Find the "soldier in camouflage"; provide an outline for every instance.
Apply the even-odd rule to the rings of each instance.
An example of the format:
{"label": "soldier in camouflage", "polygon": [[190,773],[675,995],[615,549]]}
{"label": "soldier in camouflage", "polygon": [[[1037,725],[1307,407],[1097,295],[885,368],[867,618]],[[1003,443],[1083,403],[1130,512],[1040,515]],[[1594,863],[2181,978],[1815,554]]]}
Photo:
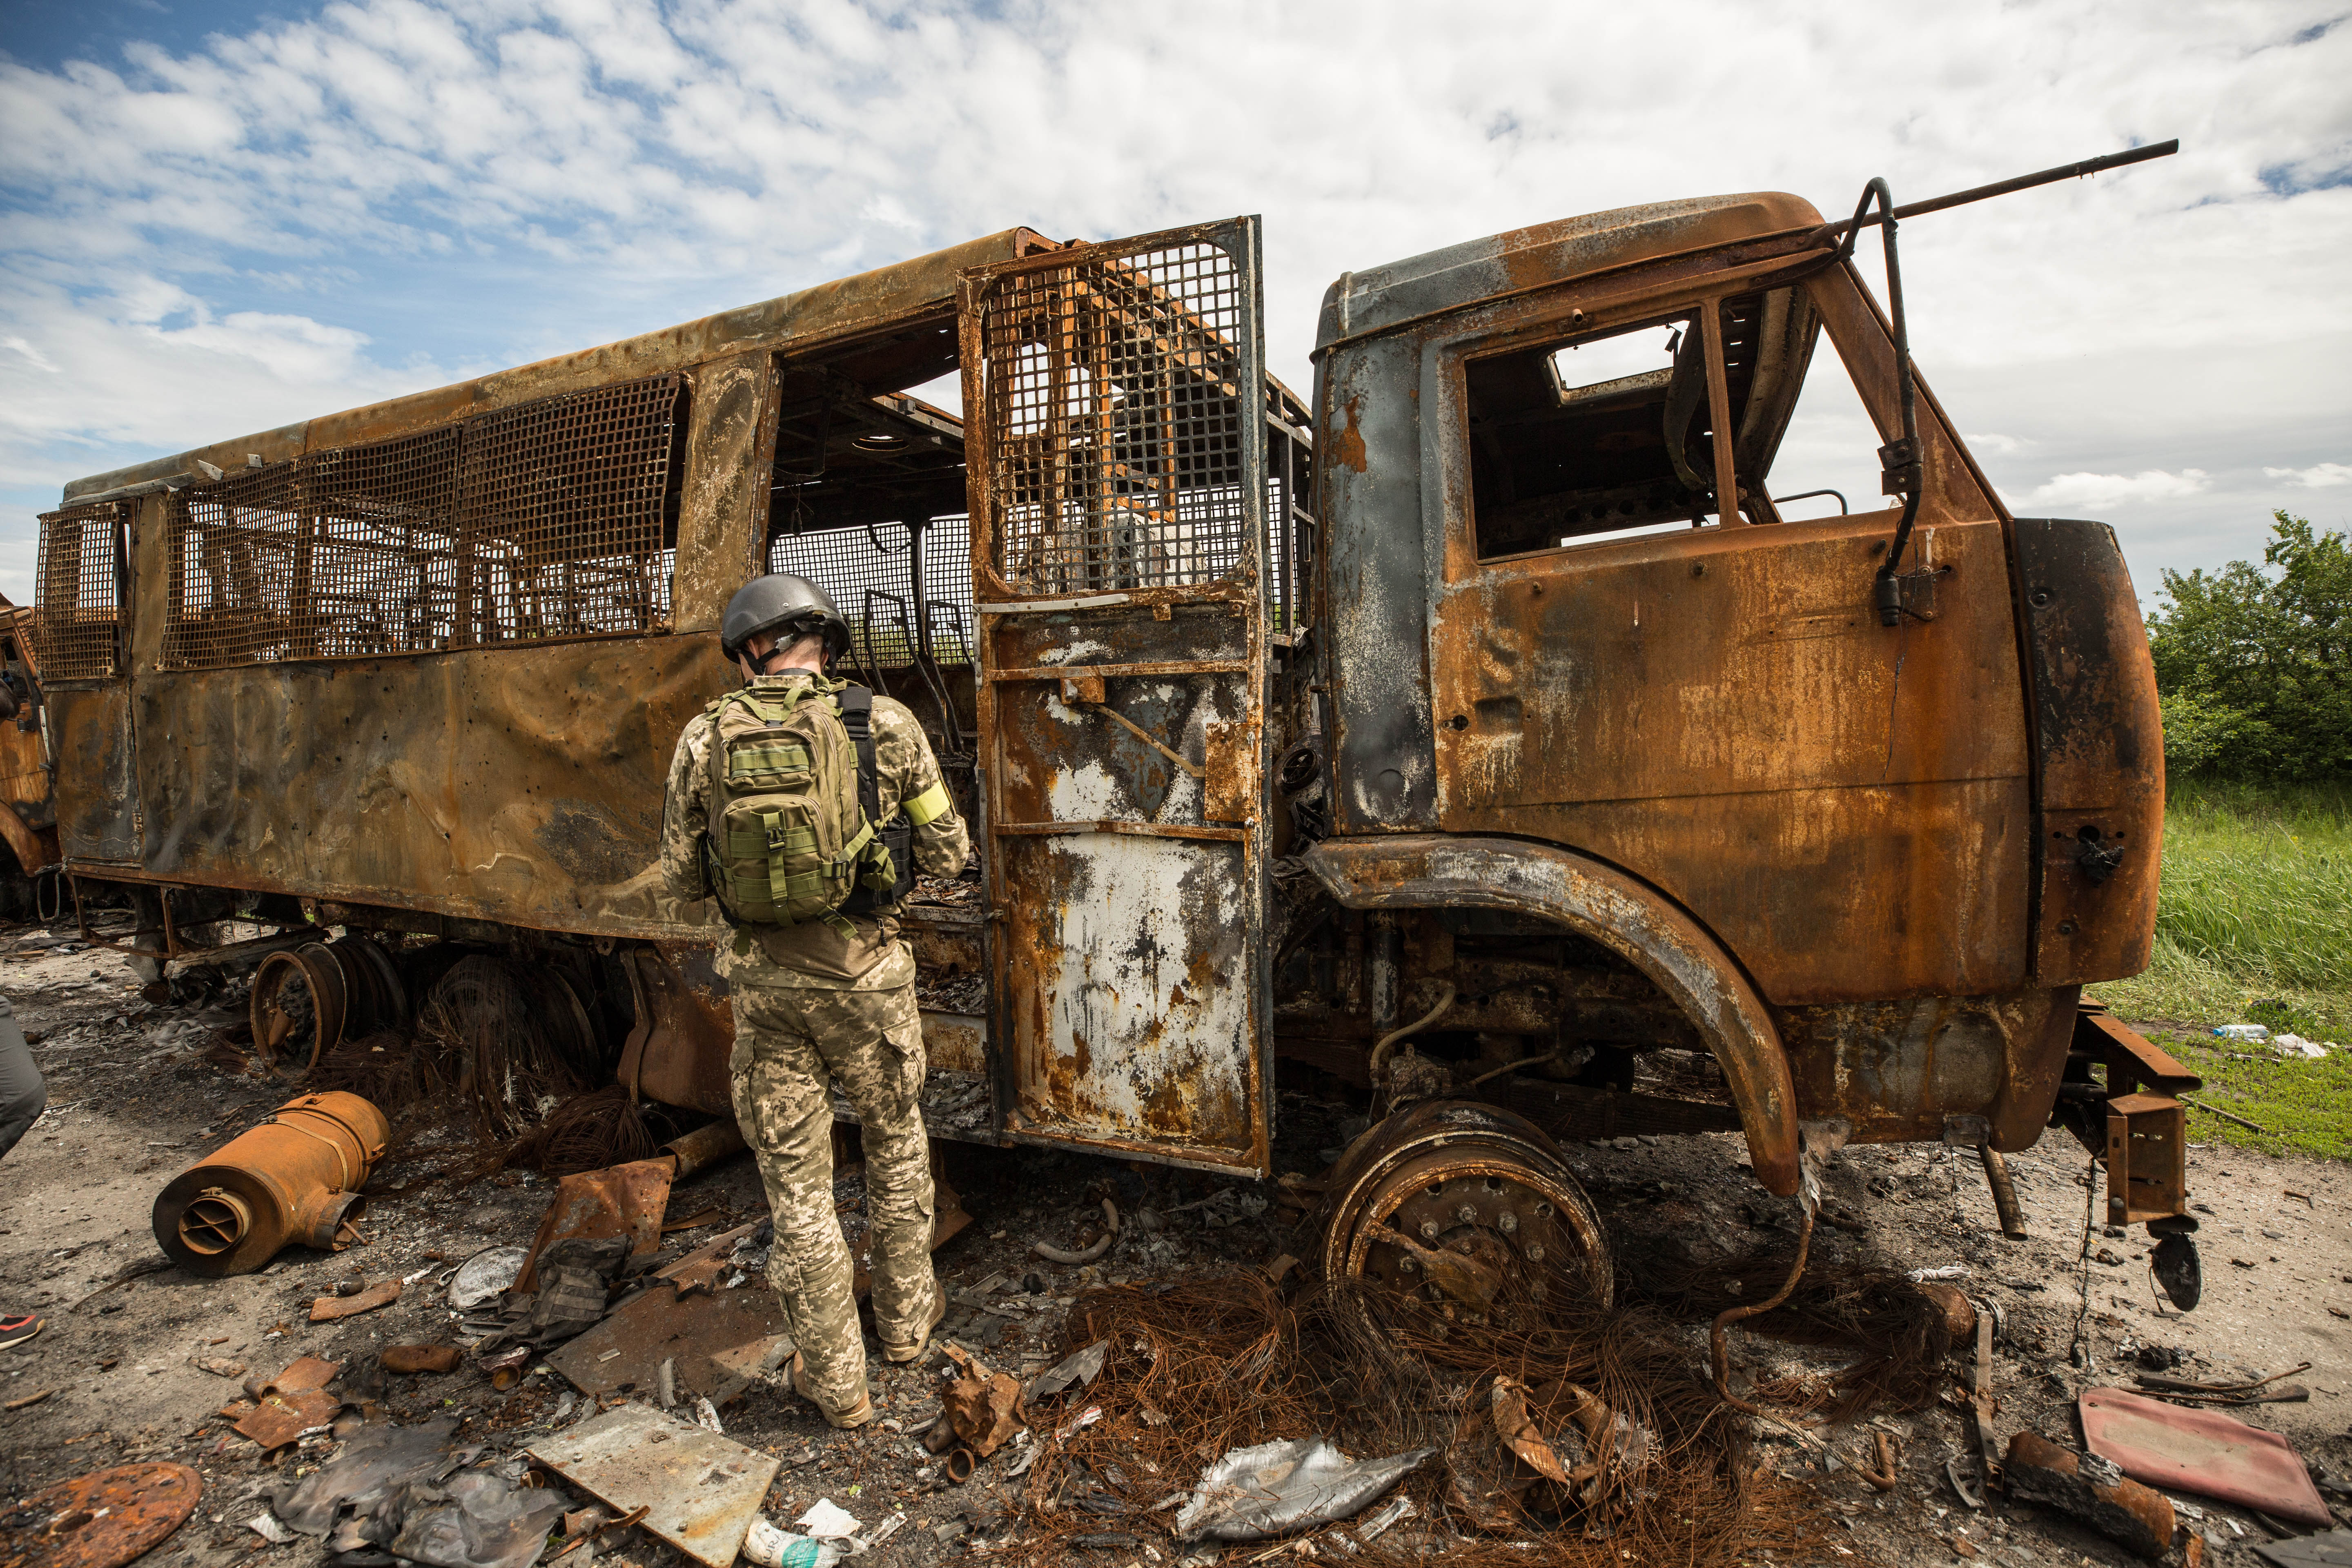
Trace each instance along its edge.
{"label": "soldier in camouflage", "polygon": [[[930,1259],[935,1203],[919,1097],[926,1069],[911,951],[899,938],[899,910],[887,904],[868,913],[790,926],[742,924],[720,948],[717,964],[729,982],[737,1030],[730,1068],[734,1110],[761,1172],[776,1228],[769,1269],[797,1347],[792,1384],[836,1426],[858,1426],[873,1417],[848,1249],[833,1204],[832,1089],[837,1086],[860,1118],[870,1216],[869,1261],[876,1326],[886,1358],[898,1363],[917,1359],[945,1308]],[[721,642],[749,681],[763,688],[821,681],[824,664],[847,645],[848,627],[826,595],[801,578],[778,575],[754,580],[728,605]],[[902,814],[914,824],[915,864],[928,873],[949,877],[962,870],[971,845],[923,731],[907,706],[877,694],[871,716],[881,827]],[[715,724],[708,713],[686,726],[668,774],[662,838],[663,877],[682,900],[711,896],[701,843],[711,816],[709,752]]]}

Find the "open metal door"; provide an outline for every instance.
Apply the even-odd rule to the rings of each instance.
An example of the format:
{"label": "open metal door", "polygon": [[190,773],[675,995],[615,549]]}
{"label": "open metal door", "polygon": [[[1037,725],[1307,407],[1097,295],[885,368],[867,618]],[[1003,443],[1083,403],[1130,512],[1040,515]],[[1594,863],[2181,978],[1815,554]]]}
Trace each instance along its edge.
{"label": "open metal door", "polygon": [[1005,1130],[1013,1139],[1263,1176],[1269,1169],[1268,968],[1263,942],[1265,907],[1266,452],[1258,221],[1253,217],[1041,255],[965,273],[959,291],[973,561],[980,624],[978,719],[990,916],[992,1029]]}

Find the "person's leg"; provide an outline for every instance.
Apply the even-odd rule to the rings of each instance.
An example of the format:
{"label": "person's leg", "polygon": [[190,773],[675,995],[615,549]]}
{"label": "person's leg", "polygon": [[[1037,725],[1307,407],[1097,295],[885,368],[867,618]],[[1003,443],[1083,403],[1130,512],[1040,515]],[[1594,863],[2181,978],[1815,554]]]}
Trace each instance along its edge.
{"label": "person's leg", "polygon": [[737,984],[731,991],[737,1041],[730,1062],[732,1097],[739,1123],[761,1171],[775,1228],[769,1271],[803,1363],[802,1385],[835,1425],[852,1425],[870,1416],[864,1348],[852,1287],[853,1267],[833,1202],[832,1113],[826,1071],[801,1005],[803,998],[835,994]]}
{"label": "person's leg", "polygon": [[877,1333],[892,1360],[913,1360],[940,1316],[941,1300],[930,1257],[936,1211],[928,1144],[919,1106],[926,1063],[915,987],[908,985],[886,992],[809,993],[811,1031],[830,1071],[859,1114],[870,1219],[868,1262]]}
{"label": "person's leg", "polygon": [[0,998],[0,1156],[4,1156],[23,1137],[46,1107],[46,1087],[10,1005],[5,998]]}

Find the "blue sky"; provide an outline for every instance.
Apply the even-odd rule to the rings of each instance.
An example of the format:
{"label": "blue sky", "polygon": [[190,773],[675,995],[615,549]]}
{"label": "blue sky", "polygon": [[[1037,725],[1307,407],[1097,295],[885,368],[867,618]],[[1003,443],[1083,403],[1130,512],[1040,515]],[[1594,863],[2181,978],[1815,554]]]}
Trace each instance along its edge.
{"label": "blue sky", "polygon": [[[1336,274],[1528,222],[1667,197],[1775,187],[1842,209],[1869,174],[1887,174],[1900,201],[2177,134],[2181,157],[1906,225],[1905,267],[1919,363],[2016,510],[2114,521],[2146,595],[2158,571],[2257,554],[2273,506],[2340,528],[2352,521],[2352,307],[2344,286],[2352,220],[2352,26],[2323,3],[2150,6],[2082,0],[1911,7],[1690,1],[1666,33],[1646,9],[1558,4],[1109,6],[603,0],[363,0],[277,6],[11,0],[0,8],[0,592],[28,597],[35,519],[69,478],[678,321],[1024,222],[1058,236],[1100,237],[1250,211],[1266,216],[1270,357],[1303,391],[1316,303]],[[1871,466],[1829,413],[1816,428],[1819,482],[1856,485]]]}

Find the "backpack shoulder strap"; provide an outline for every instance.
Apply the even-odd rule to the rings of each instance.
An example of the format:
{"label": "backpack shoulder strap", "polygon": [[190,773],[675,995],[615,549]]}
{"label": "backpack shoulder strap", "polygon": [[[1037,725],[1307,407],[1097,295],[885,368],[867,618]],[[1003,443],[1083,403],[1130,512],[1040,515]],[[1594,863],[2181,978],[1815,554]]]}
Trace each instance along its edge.
{"label": "backpack shoulder strap", "polygon": [[878,781],[875,742],[872,731],[873,694],[869,689],[853,683],[845,683],[832,693],[844,726],[855,747],[858,767],[858,789],[860,807],[870,825],[879,817]]}

